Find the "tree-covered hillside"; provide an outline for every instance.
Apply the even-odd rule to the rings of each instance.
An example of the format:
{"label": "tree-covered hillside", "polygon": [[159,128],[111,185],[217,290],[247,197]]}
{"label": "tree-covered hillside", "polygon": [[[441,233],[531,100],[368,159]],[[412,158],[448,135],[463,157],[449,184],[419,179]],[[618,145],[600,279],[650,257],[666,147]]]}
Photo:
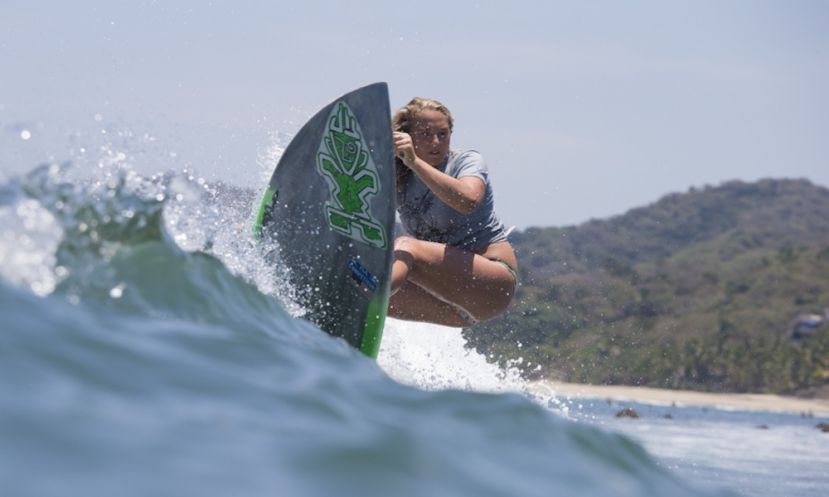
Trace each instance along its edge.
{"label": "tree-covered hillside", "polygon": [[591,383],[630,384],[711,390],[795,392],[829,383],[829,324],[814,328],[814,335],[798,340],[791,339],[792,322],[799,314],[820,313],[829,306],[829,190],[802,180],[766,180],[755,183],[734,182],[664,197],[656,203],[607,220],[592,221],[576,227],[532,229],[514,235],[522,282],[514,303],[504,316],[464,331],[470,344],[501,363],[518,364],[527,376]]}

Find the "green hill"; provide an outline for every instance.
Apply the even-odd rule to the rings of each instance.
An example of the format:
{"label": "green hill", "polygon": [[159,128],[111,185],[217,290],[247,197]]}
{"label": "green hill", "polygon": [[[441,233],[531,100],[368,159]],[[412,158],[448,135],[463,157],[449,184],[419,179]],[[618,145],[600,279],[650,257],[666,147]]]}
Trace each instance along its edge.
{"label": "green hill", "polygon": [[821,313],[829,304],[829,190],[802,180],[765,180],[754,183],[733,182],[665,197],[655,203],[613,218],[565,228],[531,228],[512,237],[519,259],[522,284],[510,309],[500,318],[463,331],[470,345],[503,364],[515,364],[528,377],[603,384],[628,384],[721,391],[796,392],[826,385],[829,380],[829,325],[817,327],[812,337],[795,341],[790,337],[793,320],[802,313]]}

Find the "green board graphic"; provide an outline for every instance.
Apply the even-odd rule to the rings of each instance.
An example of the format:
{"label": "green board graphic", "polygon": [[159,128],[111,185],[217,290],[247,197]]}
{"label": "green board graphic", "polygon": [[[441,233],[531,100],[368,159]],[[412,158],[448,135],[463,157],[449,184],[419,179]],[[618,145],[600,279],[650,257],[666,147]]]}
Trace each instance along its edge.
{"label": "green board graphic", "polygon": [[324,108],[307,122],[285,150],[272,176],[255,218],[254,236],[266,243],[274,243],[273,263],[286,268],[298,304],[305,312],[304,317],[333,336],[341,337],[370,357],[377,357],[388,305],[394,216],[394,170],[388,90],[386,83],[376,83],[344,95]]}
{"label": "green board graphic", "polygon": [[317,155],[317,166],[320,173],[328,180],[332,195],[330,201],[326,202],[326,214],[331,228],[353,239],[381,248],[387,248],[386,230],[372,215],[369,209],[369,200],[380,192],[380,179],[375,165],[360,131],[358,122],[345,102],[340,101],[333,110],[329,120],[328,132],[324,136]]}

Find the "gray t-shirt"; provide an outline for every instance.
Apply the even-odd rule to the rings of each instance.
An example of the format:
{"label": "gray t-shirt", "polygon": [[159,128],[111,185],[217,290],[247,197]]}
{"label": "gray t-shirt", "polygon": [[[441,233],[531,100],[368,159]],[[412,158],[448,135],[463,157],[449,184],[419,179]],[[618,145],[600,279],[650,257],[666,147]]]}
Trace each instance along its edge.
{"label": "gray t-shirt", "polygon": [[470,177],[480,178],[485,183],[485,196],[478,208],[470,214],[462,214],[443,202],[413,173],[407,175],[403,189],[397,193],[397,208],[404,227],[411,235],[418,239],[442,243],[471,251],[475,251],[489,244],[508,240],[504,225],[496,216],[494,210],[494,198],[488,176],[488,170],[481,154],[473,150],[461,151],[451,150],[446,160],[437,168],[453,178]]}

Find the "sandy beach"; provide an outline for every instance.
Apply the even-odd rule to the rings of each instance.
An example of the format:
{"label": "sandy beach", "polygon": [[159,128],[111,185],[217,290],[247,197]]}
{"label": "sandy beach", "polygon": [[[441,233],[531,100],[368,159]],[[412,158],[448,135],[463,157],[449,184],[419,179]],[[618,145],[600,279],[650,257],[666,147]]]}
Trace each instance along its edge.
{"label": "sandy beach", "polygon": [[559,396],[582,398],[594,398],[611,399],[615,401],[630,401],[649,404],[688,406],[700,406],[716,408],[801,413],[807,413],[817,416],[829,416],[829,400],[821,399],[807,399],[767,394],[747,394],[709,393],[680,390],[672,390],[630,386],[610,386],[547,382],[536,382],[532,388],[539,393],[554,393]]}

